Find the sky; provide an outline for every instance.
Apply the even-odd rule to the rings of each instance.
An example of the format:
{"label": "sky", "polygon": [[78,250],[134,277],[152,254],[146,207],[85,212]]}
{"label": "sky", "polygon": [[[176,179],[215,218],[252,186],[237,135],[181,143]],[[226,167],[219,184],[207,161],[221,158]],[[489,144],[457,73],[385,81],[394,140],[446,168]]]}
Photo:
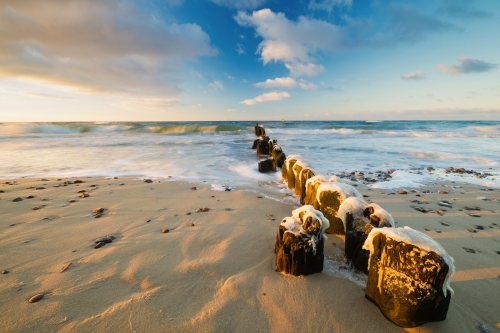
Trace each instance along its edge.
{"label": "sky", "polygon": [[500,120],[500,0],[437,0],[403,1],[363,0],[102,0],[0,0],[0,122],[51,121],[111,121],[318,120]]}

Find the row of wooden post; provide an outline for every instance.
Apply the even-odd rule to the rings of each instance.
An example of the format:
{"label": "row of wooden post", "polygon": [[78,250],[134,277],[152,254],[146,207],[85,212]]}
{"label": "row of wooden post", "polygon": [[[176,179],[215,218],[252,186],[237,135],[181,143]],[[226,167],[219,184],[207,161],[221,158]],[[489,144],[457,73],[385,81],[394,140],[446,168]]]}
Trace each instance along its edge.
{"label": "row of wooden post", "polygon": [[[370,245],[375,249],[372,254],[363,248],[370,232],[375,228],[387,227],[394,228],[394,223],[391,216],[376,204],[367,205],[355,188],[339,181],[334,176],[327,181],[323,176],[318,175],[298,156],[292,155],[287,158],[276,140],[269,139],[262,125],[258,123],[255,127],[255,133],[259,138],[255,140],[252,148],[257,149],[257,156],[270,155],[268,159],[259,162],[259,171],[264,172],[276,171],[280,167],[283,179],[294,192],[304,206],[293,211],[293,217],[283,219],[279,227],[275,244],[276,260],[276,270],[293,275],[306,275],[323,271],[323,244],[326,237],[323,232],[341,235],[345,235],[345,254],[348,261],[354,268],[369,274],[365,297],[377,305],[388,319],[401,327],[414,327],[430,321],[440,321],[446,318],[451,296],[443,287],[447,274],[452,267],[441,257],[434,252],[427,252],[416,245],[406,243],[390,237],[391,233],[379,232]],[[339,216],[339,211],[344,201],[351,197],[357,197],[349,201],[356,201],[362,204],[360,211],[347,210],[344,216]],[[292,230],[293,222],[303,225],[300,232]],[[429,269],[429,261],[435,264],[435,270]],[[404,232],[403,228],[397,228],[399,233]],[[415,257],[414,253],[423,253]],[[419,232],[411,229],[412,233]]]}

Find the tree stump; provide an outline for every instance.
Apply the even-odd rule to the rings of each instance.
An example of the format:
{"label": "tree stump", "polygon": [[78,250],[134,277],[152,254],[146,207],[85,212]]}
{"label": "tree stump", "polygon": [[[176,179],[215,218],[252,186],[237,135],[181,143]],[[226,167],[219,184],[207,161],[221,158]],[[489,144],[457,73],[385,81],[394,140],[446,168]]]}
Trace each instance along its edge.
{"label": "tree stump", "polygon": [[428,322],[445,320],[453,291],[449,285],[449,281],[455,270],[453,260],[437,242],[428,236],[408,227],[402,228],[378,228],[371,231],[363,247],[370,252],[368,279],[365,297],[376,304],[380,309],[384,316],[397,325],[405,328],[418,326]]}
{"label": "tree stump", "polygon": [[324,241],[326,238],[323,231],[328,227],[328,221],[321,212],[317,211],[310,205],[306,205],[297,209],[292,212],[293,216],[284,218],[279,226],[275,244],[276,262],[276,270],[288,274],[296,276],[317,273],[323,271],[324,253]]}

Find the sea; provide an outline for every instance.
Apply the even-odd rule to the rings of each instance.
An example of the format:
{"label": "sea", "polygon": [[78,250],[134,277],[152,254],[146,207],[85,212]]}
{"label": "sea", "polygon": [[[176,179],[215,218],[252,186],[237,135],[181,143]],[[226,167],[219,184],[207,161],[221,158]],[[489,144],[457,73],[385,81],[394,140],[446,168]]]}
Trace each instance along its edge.
{"label": "sea", "polygon": [[[262,182],[280,182],[279,173],[263,174],[258,172],[259,158],[251,147],[255,138],[254,127],[257,121],[229,121],[225,122],[114,122],[42,123],[0,123],[0,178],[39,177],[113,177],[126,176],[173,181],[181,180],[210,182],[218,186],[226,183],[235,187]],[[349,172],[372,172],[394,170],[392,180],[372,186],[382,188],[419,187],[427,182],[444,179],[500,189],[500,122],[481,121],[271,121],[261,123],[269,137],[278,141],[286,155],[300,155],[313,169],[316,174],[328,175]],[[485,177],[479,178],[472,174],[445,173],[447,167],[463,168],[489,174]],[[436,170],[427,171],[430,166]]]}

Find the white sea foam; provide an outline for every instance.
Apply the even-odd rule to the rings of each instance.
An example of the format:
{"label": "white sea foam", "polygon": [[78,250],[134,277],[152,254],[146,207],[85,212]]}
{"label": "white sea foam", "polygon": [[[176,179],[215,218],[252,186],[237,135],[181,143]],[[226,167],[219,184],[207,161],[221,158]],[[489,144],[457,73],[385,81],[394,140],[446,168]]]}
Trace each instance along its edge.
{"label": "white sea foam", "polygon": [[392,178],[388,181],[384,182],[378,182],[369,186],[373,188],[384,189],[390,189],[411,188],[423,186],[432,180],[432,178],[426,174],[421,174],[413,173],[405,171],[398,170],[391,174]]}

